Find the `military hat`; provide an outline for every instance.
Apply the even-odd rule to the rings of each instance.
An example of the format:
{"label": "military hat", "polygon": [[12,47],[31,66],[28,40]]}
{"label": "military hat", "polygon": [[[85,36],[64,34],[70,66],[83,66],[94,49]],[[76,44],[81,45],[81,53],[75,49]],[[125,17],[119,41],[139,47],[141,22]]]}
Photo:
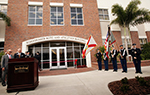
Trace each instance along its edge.
{"label": "military hat", "polygon": [[122,46],[124,45],[120,45],[120,47]]}
{"label": "military hat", "polygon": [[133,43],[132,46],[133,46],[137,44]]}

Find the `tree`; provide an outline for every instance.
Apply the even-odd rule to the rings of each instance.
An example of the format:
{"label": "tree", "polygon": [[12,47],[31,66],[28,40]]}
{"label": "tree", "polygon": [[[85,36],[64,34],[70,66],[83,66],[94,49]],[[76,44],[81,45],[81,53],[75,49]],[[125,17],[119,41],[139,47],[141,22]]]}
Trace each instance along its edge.
{"label": "tree", "polygon": [[[139,9],[138,5],[142,4],[141,3],[141,1],[139,0],[132,0],[127,6],[125,9],[120,5],[119,4],[115,4],[112,6],[112,10],[111,10],[113,14],[113,16],[117,16],[116,17],[115,19],[111,21],[111,25],[114,24],[118,24],[121,29],[121,32],[124,33],[125,39],[125,48],[127,49],[127,53],[129,54],[128,52],[127,41],[126,37],[127,31],[131,40],[130,30],[130,26],[134,26],[133,27],[139,24],[142,24],[146,22],[150,22],[150,11],[148,9],[142,8]],[[131,44],[132,46],[132,41]]]}
{"label": "tree", "polygon": [[5,14],[1,12],[0,13],[0,18],[1,18],[6,22],[7,26],[10,26],[11,25],[10,21],[11,21],[10,17],[9,17]]}

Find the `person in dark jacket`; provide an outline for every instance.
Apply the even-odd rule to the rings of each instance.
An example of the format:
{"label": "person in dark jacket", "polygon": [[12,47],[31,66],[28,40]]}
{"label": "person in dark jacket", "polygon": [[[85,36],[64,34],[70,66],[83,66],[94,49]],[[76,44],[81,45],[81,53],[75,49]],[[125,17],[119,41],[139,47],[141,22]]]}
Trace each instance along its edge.
{"label": "person in dark jacket", "polygon": [[22,52],[20,48],[19,48],[17,53],[14,54],[14,58],[25,58],[25,54],[23,53]]}
{"label": "person in dark jacket", "polygon": [[118,69],[117,64],[117,58],[116,58],[118,54],[117,49],[116,51],[113,45],[112,48],[112,49],[110,53],[111,60],[113,65],[113,69],[115,69],[112,71],[117,72]]}
{"label": "person in dark jacket", "polygon": [[141,50],[138,48],[136,48],[136,44],[134,44],[136,43],[132,44],[133,49],[132,47],[131,51],[131,55],[133,59],[133,62],[135,66],[136,72],[134,73],[138,73],[142,74],[141,69],[141,58],[140,53],[141,55]]}
{"label": "person in dark jacket", "polygon": [[25,58],[30,58],[31,56],[29,51],[26,51],[25,54]]}
{"label": "person in dark jacket", "polygon": [[127,53],[125,49],[124,47],[123,49],[123,45],[120,45],[120,52],[119,50],[120,55],[120,59],[123,71],[121,72],[124,73],[124,72],[127,73],[127,63],[126,59]]}
{"label": "person in dark jacket", "polygon": [[35,55],[35,57],[38,61],[38,68],[41,72],[42,71],[41,68],[40,64],[41,66],[40,61],[41,63],[41,57],[39,52],[38,51]]}
{"label": "person in dark jacket", "polygon": [[98,48],[97,50],[97,54],[96,54],[98,65],[99,70],[102,70],[102,66],[101,62],[102,58],[101,60],[102,54]]}
{"label": "person in dark jacket", "polygon": [[105,53],[103,55],[104,59],[103,57],[105,67],[105,71],[108,71],[108,58],[106,54],[106,50]]}

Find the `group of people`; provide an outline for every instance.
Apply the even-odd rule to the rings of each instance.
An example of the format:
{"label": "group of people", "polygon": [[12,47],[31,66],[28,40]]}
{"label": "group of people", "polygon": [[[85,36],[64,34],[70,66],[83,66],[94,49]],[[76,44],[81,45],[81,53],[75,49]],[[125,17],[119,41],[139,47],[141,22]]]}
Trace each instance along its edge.
{"label": "group of people", "polygon": [[[25,54],[22,52],[20,48],[19,48],[17,52],[16,54],[15,52],[14,56],[12,55],[10,54],[12,54],[12,50],[10,49],[9,48],[5,54],[4,56],[3,54],[1,61],[2,75],[1,80],[2,78],[2,86],[6,86],[7,78],[8,67],[8,63],[9,59],[20,58],[29,58],[33,56],[29,54],[31,53],[28,51],[25,52]],[[39,61],[39,69],[41,72],[40,65],[40,60],[41,58],[39,53],[38,51],[34,57]]]}
{"label": "group of people", "polygon": [[[118,69],[117,64],[117,57],[118,55],[122,66],[123,71],[121,72],[123,73],[127,73],[127,58],[126,60],[127,53],[125,49],[124,47],[123,49],[123,45],[120,45],[120,50],[116,50],[114,46],[112,46],[112,49],[109,54],[105,54],[107,53],[106,50],[103,54],[98,48],[96,56],[97,57],[98,67],[99,70],[102,70],[102,55],[103,57],[105,67],[105,71],[108,71],[108,55],[110,56],[112,64],[113,64],[113,72],[117,72]],[[132,48],[130,53],[132,57],[136,72],[134,73],[138,73],[142,74],[141,69],[141,58],[140,53],[141,55],[141,50],[138,48],[136,48],[136,44],[134,44],[136,43],[132,44]]]}

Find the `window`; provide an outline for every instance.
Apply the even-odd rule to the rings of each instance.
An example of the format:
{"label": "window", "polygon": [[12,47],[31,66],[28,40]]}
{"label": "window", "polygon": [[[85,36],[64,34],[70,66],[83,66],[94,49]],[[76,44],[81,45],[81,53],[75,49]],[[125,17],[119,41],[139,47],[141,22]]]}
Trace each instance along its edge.
{"label": "window", "polygon": [[63,25],[64,24],[63,13],[63,7],[51,7],[50,21],[50,24],[53,25]]}
{"label": "window", "polygon": [[103,46],[105,44],[105,40],[107,40],[103,38],[102,40]]}
{"label": "window", "polygon": [[4,42],[0,42],[0,52],[4,50]]}
{"label": "window", "polygon": [[2,12],[7,15],[7,5],[0,5],[0,12]]}
{"label": "window", "polygon": [[71,25],[83,25],[83,19],[82,8],[71,8]]}
{"label": "window", "polygon": [[147,43],[147,38],[139,38],[141,49],[143,49],[143,45]]}
{"label": "window", "polygon": [[43,13],[42,14],[43,10],[42,6],[29,6],[29,12],[28,21],[28,25],[42,25]]}
{"label": "window", "polygon": [[99,13],[99,19],[102,20],[109,20],[109,18],[108,9],[98,9]]}

